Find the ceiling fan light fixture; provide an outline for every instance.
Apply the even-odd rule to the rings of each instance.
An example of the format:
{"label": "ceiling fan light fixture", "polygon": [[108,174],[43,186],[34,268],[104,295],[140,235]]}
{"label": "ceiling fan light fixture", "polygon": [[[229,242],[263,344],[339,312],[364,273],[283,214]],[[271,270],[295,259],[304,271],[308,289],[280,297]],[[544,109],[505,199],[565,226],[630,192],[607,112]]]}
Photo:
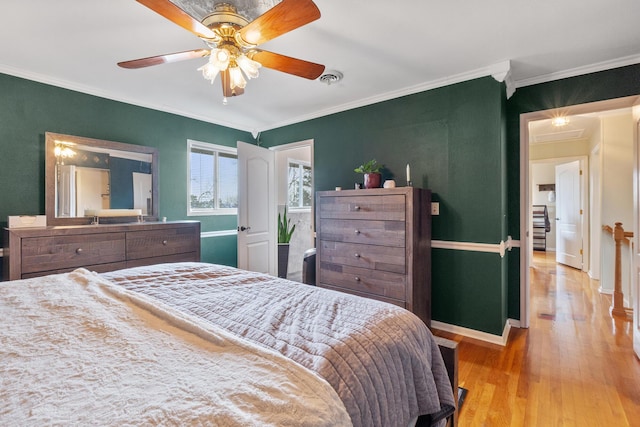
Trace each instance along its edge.
{"label": "ceiling fan light fixture", "polygon": [[171,0],[137,0],[150,9],[199,37],[206,45],[208,49],[197,49],[121,62],[117,65],[131,70],[166,63],[209,56],[208,62],[198,69],[206,80],[215,81],[219,74],[224,97],[242,95],[248,79],[258,78],[260,68],[264,66],[278,71],[313,80],[317,79],[325,69],[323,65],[310,62],[267,51],[255,49],[260,45],[320,18],[320,11],[313,0],[270,0],[278,3],[251,21],[239,14],[236,6],[221,0],[215,0],[214,11],[200,21],[196,19]]}
{"label": "ceiling fan light fixture", "polygon": [[213,84],[214,81],[220,71],[221,70],[209,62],[206,63],[206,64],[198,68],[197,70],[202,72],[204,78],[208,80]]}
{"label": "ceiling fan light fixture", "polygon": [[223,49],[215,48],[211,50],[209,62],[216,67],[221,71],[226,69],[228,67],[231,57],[230,53],[227,49],[221,48]]}
{"label": "ceiling fan light fixture", "polygon": [[230,84],[231,90],[237,87],[244,89],[247,83],[239,67],[229,67]]}
{"label": "ceiling fan light fixture", "polygon": [[238,65],[249,79],[257,78],[259,75],[259,69],[262,65],[258,62],[248,58],[246,55],[242,54],[236,58],[236,62]]}
{"label": "ceiling fan light fixture", "polygon": [[209,60],[206,64],[197,69],[202,72],[205,79],[210,80],[212,84],[216,78],[220,71],[224,71],[228,68],[231,58],[231,54],[227,49],[223,49],[213,48],[210,53]]}

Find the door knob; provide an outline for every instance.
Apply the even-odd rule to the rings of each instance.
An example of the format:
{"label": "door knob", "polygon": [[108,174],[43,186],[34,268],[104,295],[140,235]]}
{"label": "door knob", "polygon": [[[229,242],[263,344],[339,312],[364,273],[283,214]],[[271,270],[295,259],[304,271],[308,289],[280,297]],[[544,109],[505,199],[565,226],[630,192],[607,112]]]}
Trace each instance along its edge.
{"label": "door knob", "polygon": [[251,227],[240,226],[238,229],[240,231],[245,231],[250,229]]}

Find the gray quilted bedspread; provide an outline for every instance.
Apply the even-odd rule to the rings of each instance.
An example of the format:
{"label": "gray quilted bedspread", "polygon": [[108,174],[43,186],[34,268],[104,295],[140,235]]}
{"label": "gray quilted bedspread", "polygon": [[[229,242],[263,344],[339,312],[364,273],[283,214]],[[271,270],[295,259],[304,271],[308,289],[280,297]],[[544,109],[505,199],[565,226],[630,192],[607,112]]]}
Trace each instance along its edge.
{"label": "gray quilted bedspread", "polygon": [[392,305],[333,291],[297,283],[263,274],[217,265],[201,263],[177,263],[134,268],[101,274],[106,278],[126,288],[158,299],[186,313],[199,316],[241,337],[279,352],[321,376],[335,389],[344,403],[354,426],[406,426],[418,415],[436,413],[445,405],[454,405],[452,391],[440,352],[431,333],[421,320],[408,311]]}

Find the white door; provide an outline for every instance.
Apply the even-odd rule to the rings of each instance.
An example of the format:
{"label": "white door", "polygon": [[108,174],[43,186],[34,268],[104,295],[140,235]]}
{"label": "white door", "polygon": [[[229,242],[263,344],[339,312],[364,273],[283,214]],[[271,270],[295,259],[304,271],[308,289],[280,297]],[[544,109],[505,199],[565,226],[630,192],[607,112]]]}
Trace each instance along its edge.
{"label": "white door", "polygon": [[575,268],[582,269],[583,264],[582,251],[582,226],[580,161],[576,161],[556,166],[556,261]]}
{"label": "white door", "polygon": [[76,167],[76,208],[77,212],[76,216],[81,217],[85,216],[85,210],[94,210],[107,209],[111,208],[110,203],[110,193],[109,188],[110,176],[110,171],[105,169],[90,168],[84,167]]}
{"label": "white door", "polygon": [[277,275],[276,244],[277,235],[275,169],[275,153],[270,150],[246,143],[238,142],[237,148],[238,162],[238,267],[247,270]]}

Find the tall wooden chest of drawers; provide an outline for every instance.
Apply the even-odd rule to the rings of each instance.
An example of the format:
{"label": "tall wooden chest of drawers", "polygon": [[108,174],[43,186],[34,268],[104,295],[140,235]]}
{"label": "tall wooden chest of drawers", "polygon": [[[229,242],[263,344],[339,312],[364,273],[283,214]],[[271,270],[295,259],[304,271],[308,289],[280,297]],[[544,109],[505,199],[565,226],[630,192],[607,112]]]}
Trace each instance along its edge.
{"label": "tall wooden chest of drawers", "polygon": [[194,221],[165,222],[98,225],[60,226],[40,228],[27,228],[5,229],[4,244],[4,280],[15,280],[71,271],[76,268],[83,267],[98,272],[105,272],[125,268],[165,262],[200,261],[200,222]]}
{"label": "tall wooden chest of drawers", "polygon": [[316,196],[316,281],[318,286],[376,299],[399,305],[413,312],[429,326],[431,319],[431,216],[430,212],[431,196],[430,190],[407,187],[389,189],[373,189],[318,192]]}

